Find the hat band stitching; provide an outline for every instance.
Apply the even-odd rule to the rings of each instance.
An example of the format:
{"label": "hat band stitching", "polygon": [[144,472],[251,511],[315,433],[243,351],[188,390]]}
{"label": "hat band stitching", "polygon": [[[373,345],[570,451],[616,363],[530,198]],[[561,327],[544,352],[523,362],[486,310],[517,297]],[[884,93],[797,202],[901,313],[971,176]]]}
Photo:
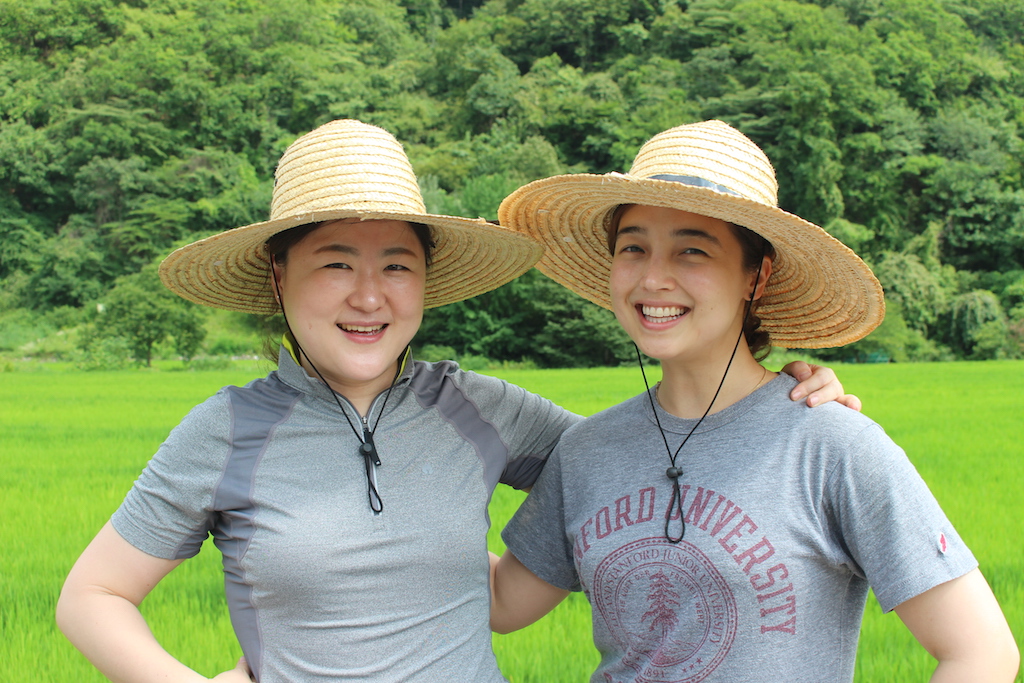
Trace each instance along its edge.
{"label": "hat band stitching", "polygon": [[678,175],[670,174],[658,174],[649,177],[651,179],[675,182],[691,186],[707,188],[742,198],[746,198],[742,194],[725,186],[703,178],[695,176]]}

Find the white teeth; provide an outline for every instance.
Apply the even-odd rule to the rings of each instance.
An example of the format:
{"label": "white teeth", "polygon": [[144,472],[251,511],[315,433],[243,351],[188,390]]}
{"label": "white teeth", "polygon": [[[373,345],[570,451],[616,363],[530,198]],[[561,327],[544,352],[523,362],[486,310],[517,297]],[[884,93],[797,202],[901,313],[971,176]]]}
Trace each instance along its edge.
{"label": "white teeth", "polygon": [[367,333],[374,333],[383,329],[385,325],[372,326],[340,325],[338,326],[346,332]]}
{"label": "white teeth", "polygon": [[679,307],[657,307],[644,305],[642,308],[642,312],[645,317],[661,319],[677,317],[684,313],[684,309]]}

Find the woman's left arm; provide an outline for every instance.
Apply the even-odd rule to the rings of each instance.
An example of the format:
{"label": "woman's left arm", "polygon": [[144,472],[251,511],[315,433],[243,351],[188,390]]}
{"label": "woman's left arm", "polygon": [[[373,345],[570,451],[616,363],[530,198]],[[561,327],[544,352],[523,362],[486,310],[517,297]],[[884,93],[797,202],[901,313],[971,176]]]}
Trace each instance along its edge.
{"label": "woman's left arm", "polygon": [[793,401],[798,401],[806,397],[808,406],[812,407],[834,400],[847,407],[857,411],[861,410],[862,404],[858,397],[852,394],[845,394],[843,388],[834,371],[827,367],[807,363],[803,361],[793,361],[782,368],[782,371],[797,379],[799,383],[791,392],[790,396]]}
{"label": "woman's left arm", "polygon": [[1006,620],[989,586],[979,570],[975,569],[965,575],[937,586],[895,607],[895,611],[922,646],[939,662],[931,679],[932,683],[949,683],[967,681],[974,683],[1012,682],[1018,670],[1020,654]]}

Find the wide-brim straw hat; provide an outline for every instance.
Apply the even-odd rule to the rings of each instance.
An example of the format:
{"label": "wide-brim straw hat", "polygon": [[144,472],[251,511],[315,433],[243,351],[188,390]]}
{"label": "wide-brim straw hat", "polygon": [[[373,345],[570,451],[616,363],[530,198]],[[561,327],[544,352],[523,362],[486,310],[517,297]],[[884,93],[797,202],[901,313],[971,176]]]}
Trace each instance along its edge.
{"label": "wide-brim straw hat", "polygon": [[386,130],[354,120],[338,120],[326,124],[299,138],[285,151],[276,170],[270,220],[229,230],[180,248],[167,257],[160,266],[160,277],[168,288],[188,300],[213,307],[258,314],[273,314],[279,310],[272,289],[266,240],[278,232],[306,224],[350,218],[365,220],[398,220],[429,225],[435,246],[425,285],[425,308],[435,307],[473,297],[513,280],[534,265],[543,249],[535,240],[480,220],[427,213],[413,169],[400,143]]}
{"label": "wide-brim straw hat", "polygon": [[865,263],[851,250],[815,224],[778,208],[776,174],[766,155],[752,140],[722,121],[707,121],[672,128],[655,136],[642,146],[629,173],[562,175],[535,181],[509,195],[499,207],[500,224],[541,240],[546,250],[537,267],[545,274],[590,301],[610,309],[609,281],[612,258],[607,245],[607,229],[614,210],[624,203],[670,208],[720,219],[750,229],[770,241],[776,251],[772,274],[756,310],[774,345],[792,348],[817,348],[839,346],[861,339],[881,323],[885,310],[881,286]]}

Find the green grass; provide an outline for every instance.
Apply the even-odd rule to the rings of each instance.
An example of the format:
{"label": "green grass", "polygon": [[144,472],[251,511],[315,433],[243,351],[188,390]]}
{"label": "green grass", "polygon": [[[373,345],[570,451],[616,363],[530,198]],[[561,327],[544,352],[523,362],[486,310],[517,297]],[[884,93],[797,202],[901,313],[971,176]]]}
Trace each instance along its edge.
{"label": "green grass", "polygon": [[[0,414],[0,628],[0,681],[103,681],[57,631],[51,614],[64,576],[79,553],[117,505],[157,445],[189,409],[224,384],[240,384],[263,372],[256,364],[246,364],[229,371],[171,372],[164,370],[81,373],[32,364],[32,371],[2,373],[7,400]],[[946,364],[842,366],[838,370],[848,390],[861,396],[869,415],[880,422],[910,456],[978,558],[1007,615],[1019,643],[1024,637],[1024,555],[1018,547],[1024,531],[1020,494],[1024,487],[1024,447],[1021,443],[1024,409],[1024,362],[991,362]],[[239,655],[224,605],[219,556],[211,547],[172,573],[148,598],[143,608],[159,639],[175,655],[207,676],[231,667]],[[590,610],[581,596],[574,596],[551,615],[523,632],[494,638],[500,664],[512,682],[585,681],[598,660],[590,641]],[[641,391],[643,385],[635,368],[601,370],[505,371],[502,376],[587,415]],[[868,607],[860,645],[857,681],[924,681],[933,664],[894,615],[882,615],[873,601]],[[492,504],[491,548],[500,552],[498,532],[523,495],[500,487]]]}

